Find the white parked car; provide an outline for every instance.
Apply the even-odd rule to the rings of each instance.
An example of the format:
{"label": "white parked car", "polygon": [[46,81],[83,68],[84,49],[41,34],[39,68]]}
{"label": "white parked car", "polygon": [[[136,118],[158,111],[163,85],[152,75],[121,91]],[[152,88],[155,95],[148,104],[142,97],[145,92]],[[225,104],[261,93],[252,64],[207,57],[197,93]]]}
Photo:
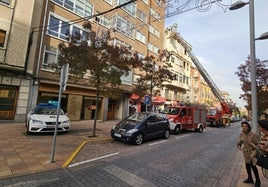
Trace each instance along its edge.
{"label": "white parked car", "polygon": [[[45,132],[54,132],[56,124],[57,105],[45,103],[39,103],[32,111],[31,110],[27,116],[26,125],[27,129],[27,133],[36,132],[36,133]],[[66,114],[64,113],[62,109],[61,108],[59,113],[58,128],[58,132],[66,132],[70,130],[70,126],[71,126],[70,120]]]}

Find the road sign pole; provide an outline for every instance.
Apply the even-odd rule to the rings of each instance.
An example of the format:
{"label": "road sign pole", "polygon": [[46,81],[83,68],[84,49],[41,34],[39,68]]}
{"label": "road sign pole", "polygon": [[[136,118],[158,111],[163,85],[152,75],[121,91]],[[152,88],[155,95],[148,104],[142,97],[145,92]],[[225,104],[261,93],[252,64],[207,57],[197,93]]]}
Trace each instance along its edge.
{"label": "road sign pole", "polygon": [[59,116],[61,105],[61,99],[62,93],[66,88],[67,79],[68,79],[69,64],[65,64],[61,69],[60,82],[60,88],[59,92],[58,101],[56,117],[56,122],[54,132],[53,143],[52,147],[51,160],[50,162],[52,163],[54,162],[54,158],[56,145],[56,140],[58,129]]}

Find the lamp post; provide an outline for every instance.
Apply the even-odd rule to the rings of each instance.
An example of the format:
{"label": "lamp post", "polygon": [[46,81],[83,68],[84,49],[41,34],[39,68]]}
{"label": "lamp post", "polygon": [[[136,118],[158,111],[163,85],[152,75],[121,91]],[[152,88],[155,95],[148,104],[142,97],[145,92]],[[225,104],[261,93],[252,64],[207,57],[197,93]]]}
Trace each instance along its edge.
{"label": "lamp post", "polygon": [[[239,1],[233,4],[229,9],[230,10],[235,10],[240,8],[248,4],[249,4],[249,14],[250,34],[250,66],[251,84],[251,93],[252,113],[252,126],[254,131],[257,132],[258,132],[257,120],[257,93],[256,74],[256,63],[255,44],[255,32],[254,13],[254,0],[249,0],[249,2],[245,3],[246,2]],[[268,34],[267,32],[263,34],[258,38],[256,40],[268,39]]]}

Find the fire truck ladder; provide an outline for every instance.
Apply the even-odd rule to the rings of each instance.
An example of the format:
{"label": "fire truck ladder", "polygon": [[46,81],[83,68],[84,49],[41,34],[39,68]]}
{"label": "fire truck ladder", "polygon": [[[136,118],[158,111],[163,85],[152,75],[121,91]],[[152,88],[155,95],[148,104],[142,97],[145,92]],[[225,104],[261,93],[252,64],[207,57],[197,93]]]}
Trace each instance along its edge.
{"label": "fire truck ladder", "polygon": [[192,51],[188,50],[187,51],[187,52],[195,65],[199,71],[202,76],[210,87],[215,96],[219,99],[220,103],[223,104],[225,103],[226,104],[225,100],[224,100],[222,95],[219,89],[212,79],[203,67],[196,56],[194,55]]}

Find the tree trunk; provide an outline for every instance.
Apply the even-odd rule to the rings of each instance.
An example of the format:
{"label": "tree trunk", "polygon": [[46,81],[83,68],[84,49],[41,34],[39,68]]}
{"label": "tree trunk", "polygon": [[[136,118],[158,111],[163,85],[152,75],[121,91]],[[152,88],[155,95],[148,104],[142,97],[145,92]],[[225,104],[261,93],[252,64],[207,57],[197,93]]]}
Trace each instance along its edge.
{"label": "tree trunk", "polygon": [[94,116],[93,131],[93,137],[97,136],[96,135],[96,126],[98,113],[99,107],[99,89],[97,89],[96,92],[96,107]]}

